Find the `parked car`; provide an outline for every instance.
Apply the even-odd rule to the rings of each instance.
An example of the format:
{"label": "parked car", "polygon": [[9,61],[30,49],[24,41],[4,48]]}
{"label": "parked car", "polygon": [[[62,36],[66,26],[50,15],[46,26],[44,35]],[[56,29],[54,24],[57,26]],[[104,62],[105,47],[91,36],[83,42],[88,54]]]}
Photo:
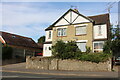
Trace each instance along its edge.
{"label": "parked car", "polygon": [[36,51],[35,56],[43,56],[43,53],[41,52],[37,52]]}
{"label": "parked car", "polygon": [[115,65],[119,65],[120,63],[120,57],[115,58],[113,60],[113,64]]}

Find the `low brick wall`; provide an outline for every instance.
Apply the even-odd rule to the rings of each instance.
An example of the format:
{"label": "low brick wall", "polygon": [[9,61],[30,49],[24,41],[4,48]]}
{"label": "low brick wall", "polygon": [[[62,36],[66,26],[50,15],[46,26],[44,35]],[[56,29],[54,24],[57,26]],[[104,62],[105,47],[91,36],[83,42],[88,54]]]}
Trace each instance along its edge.
{"label": "low brick wall", "polygon": [[105,62],[95,63],[87,61],[72,60],[67,60],[55,59],[40,57],[30,57],[32,58],[28,57],[26,59],[26,68],[38,69],[51,70],[67,70],[82,71],[111,71],[111,67],[112,69],[111,64],[111,60]]}

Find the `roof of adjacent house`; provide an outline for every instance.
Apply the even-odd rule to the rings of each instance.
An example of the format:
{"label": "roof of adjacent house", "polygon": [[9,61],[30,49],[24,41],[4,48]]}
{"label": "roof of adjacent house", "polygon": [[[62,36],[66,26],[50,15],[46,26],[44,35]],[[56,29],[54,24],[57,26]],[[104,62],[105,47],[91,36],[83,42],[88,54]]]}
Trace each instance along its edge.
{"label": "roof of adjacent house", "polygon": [[59,21],[59,19],[60,19],[64,16],[69,12],[69,10],[71,10],[80,15],[94,22],[95,25],[100,24],[108,24],[109,22],[109,14],[108,13],[104,14],[97,15],[93,16],[87,16],[87,17],[83,15],[78,12],[74,11],[73,9],[69,9],[66,13],[54,23],[47,28],[46,27],[45,31],[49,30],[53,30],[51,29],[56,26],[53,25]]}
{"label": "roof of adjacent house", "polygon": [[87,16],[94,21],[94,24],[104,24],[109,22],[109,14],[107,13],[105,14],[98,15],[92,16]]}
{"label": "roof of adjacent house", "polygon": [[18,35],[5,32],[1,31],[0,32],[2,35],[1,35],[4,40],[5,40],[6,44],[10,45],[23,47],[34,48],[40,48],[35,41],[31,38],[26,37]]}
{"label": "roof of adjacent house", "polygon": [[43,48],[43,43],[37,43],[38,46],[42,48]]}

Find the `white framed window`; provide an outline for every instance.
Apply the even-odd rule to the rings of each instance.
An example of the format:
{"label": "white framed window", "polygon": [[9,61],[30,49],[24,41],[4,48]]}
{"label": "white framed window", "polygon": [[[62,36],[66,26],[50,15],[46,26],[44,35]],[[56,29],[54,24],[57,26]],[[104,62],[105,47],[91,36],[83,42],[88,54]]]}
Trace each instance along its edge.
{"label": "white framed window", "polygon": [[78,42],[76,43],[78,47],[82,52],[86,52],[86,42]]}
{"label": "white framed window", "polygon": [[48,38],[51,39],[51,31],[49,31],[49,35]]}
{"label": "white framed window", "polygon": [[84,26],[78,26],[75,28],[76,32],[75,30],[76,33],[74,34],[79,35],[86,34],[86,25]]}
{"label": "white framed window", "polygon": [[104,43],[103,41],[99,42],[94,42],[93,44],[94,48],[94,52],[99,52],[103,51],[103,47]]}
{"label": "white framed window", "polygon": [[62,29],[58,29],[58,36],[66,36],[66,28],[60,28]]}

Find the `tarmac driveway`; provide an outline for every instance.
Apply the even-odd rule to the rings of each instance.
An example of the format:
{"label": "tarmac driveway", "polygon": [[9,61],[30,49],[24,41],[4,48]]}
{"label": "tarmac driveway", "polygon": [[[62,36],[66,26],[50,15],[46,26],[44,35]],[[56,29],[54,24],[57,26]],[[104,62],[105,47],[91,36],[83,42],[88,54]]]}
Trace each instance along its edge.
{"label": "tarmac driveway", "polygon": [[2,70],[0,70],[4,73],[11,74],[9,73],[14,74],[12,73],[17,74],[19,74],[21,77],[22,74],[26,75],[30,77],[30,75],[34,75],[32,76],[37,77],[39,76],[40,77],[44,75],[44,76],[49,77],[78,77],[76,78],[81,77],[79,78],[84,77],[86,78],[87,77],[95,78],[93,77],[100,78],[117,78],[118,76],[118,72],[87,72],[73,71],[62,71],[56,70],[58,71],[52,70],[45,70],[31,69],[26,69],[26,63],[16,63],[18,64],[13,64],[2,66]]}

